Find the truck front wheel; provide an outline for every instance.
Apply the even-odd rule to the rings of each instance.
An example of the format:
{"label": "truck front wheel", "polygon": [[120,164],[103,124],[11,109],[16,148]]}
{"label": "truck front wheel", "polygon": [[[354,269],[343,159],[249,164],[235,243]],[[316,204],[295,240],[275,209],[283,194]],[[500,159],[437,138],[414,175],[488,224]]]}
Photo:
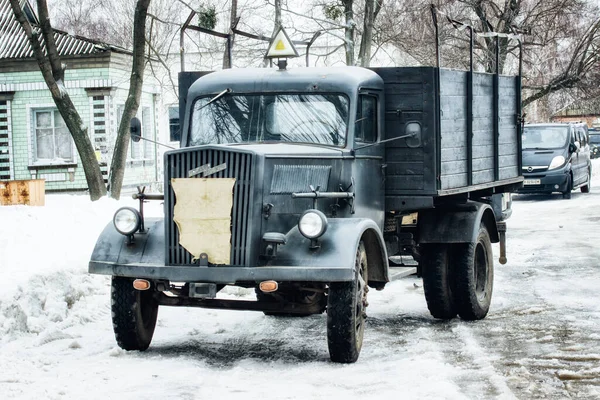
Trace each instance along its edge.
{"label": "truck front wheel", "polygon": [[476,242],[457,245],[454,249],[454,254],[456,282],[454,294],[458,313],[461,318],[465,320],[479,320],[484,318],[487,314],[490,306],[493,288],[493,257],[490,236],[485,226],[481,224]]}
{"label": "truck front wheel", "polygon": [[152,289],[144,291],[140,291],[133,288],[133,279],[131,278],[113,276],[111,286],[111,306],[113,327],[117,343],[122,348],[126,350],[146,350],[150,345],[153,335],[157,319],[158,309],[158,303],[153,296]]}
{"label": "truck front wheel", "polygon": [[451,319],[455,317],[457,313],[453,293],[454,287],[452,266],[450,262],[449,251],[449,245],[445,244],[428,244],[420,246],[420,251],[421,259],[420,264],[426,301],[429,311],[434,318],[441,319]]}
{"label": "truck front wheel", "polygon": [[342,363],[354,363],[358,358],[362,345],[364,333],[366,314],[368,285],[367,287],[368,265],[365,247],[362,240],[356,250],[354,279],[350,282],[336,282],[329,285],[327,300],[327,335],[330,357],[332,361]]}

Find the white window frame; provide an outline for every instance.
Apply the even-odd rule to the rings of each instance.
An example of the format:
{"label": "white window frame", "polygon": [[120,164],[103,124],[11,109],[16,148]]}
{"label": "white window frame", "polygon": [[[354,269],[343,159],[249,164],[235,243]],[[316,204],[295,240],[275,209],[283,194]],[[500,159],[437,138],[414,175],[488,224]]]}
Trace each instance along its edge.
{"label": "white window frame", "polygon": [[70,136],[71,144],[71,159],[62,161],[45,159],[37,160],[37,141],[35,117],[37,112],[52,112],[52,118],[54,118],[54,111],[59,112],[55,104],[41,104],[33,106],[29,105],[26,108],[27,124],[29,155],[29,165],[34,167],[37,166],[70,166],[78,163],[75,143]]}

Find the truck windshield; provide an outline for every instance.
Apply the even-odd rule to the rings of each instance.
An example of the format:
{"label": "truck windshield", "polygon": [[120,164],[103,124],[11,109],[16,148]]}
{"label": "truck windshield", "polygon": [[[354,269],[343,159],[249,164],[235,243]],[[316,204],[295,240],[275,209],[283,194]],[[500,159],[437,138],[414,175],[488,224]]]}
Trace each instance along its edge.
{"label": "truck windshield", "polygon": [[522,145],[523,149],[545,149],[562,148],[566,146],[568,140],[569,132],[568,127],[560,126],[542,126],[538,127],[525,127],[522,137]]}
{"label": "truck windshield", "polygon": [[345,96],[336,94],[263,94],[257,95],[236,94],[225,95],[209,104],[211,96],[201,98],[195,101],[192,111],[189,145],[265,142],[281,142],[308,143],[339,146],[345,146],[348,115],[348,100]]}

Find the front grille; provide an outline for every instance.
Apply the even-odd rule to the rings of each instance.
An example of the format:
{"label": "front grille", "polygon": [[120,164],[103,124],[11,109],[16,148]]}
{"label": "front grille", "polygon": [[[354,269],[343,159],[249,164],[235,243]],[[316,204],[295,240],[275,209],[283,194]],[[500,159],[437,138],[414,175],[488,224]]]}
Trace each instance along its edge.
{"label": "front grille", "polygon": [[542,172],[548,170],[548,166],[523,166],[522,168],[522,172],[525,173]]}
{"label": "front grille", "polygon": [[213,167],[226,163],[226,169],[207,176],[207,178],[236,178],[233,193],[231,240],[231,248],[230,265],[248,265],[249,224],[252,200],[251,180],[252,176],[252,154],[211,149],[200,149],[168,154],[165,165],[167,181],[166,199],[167,205],[167,227],[166,231],[167,245],[167,265],[192,265],[191,256],[179,243],[179,233],[173,218],[174,212],[175,196],[170,183],[172,178],[188,178],[188,173],[192,169],[209,164]]}

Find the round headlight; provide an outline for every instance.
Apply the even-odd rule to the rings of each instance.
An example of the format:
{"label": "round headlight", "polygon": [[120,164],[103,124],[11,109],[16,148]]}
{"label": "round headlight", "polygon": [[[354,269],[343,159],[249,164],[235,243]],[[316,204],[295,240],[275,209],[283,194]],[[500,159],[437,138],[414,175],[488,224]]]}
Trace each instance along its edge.
{"label": "round headlight", "polygon": [[315,239],[323,235],[327,228],[327,218],[322,212],[317,210],[312,209],[304,212],[299,221],[298,227],[302,235],[309,239]]}
{"label": "round headlight", "polygon": [[141,217],[138,211],[131,207],[123,207],[118,210],[115,214],[113,219],[113,223],[117,231],[122,234],[127,236],[131,235],[136,232],[139,228],[141,223]]}
{"label": "round headlight", "polygon": [[557,156],[553,158],[548,168],[550,170],[558,168],[563,166],[565,163],[566,162],[565,157],[561,156]]}

